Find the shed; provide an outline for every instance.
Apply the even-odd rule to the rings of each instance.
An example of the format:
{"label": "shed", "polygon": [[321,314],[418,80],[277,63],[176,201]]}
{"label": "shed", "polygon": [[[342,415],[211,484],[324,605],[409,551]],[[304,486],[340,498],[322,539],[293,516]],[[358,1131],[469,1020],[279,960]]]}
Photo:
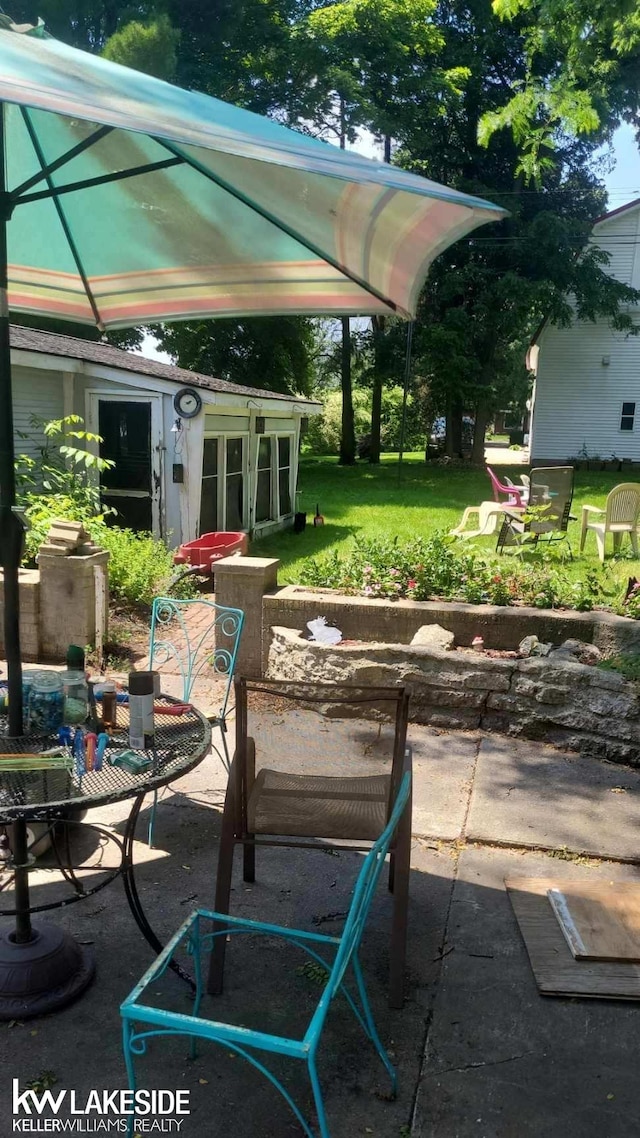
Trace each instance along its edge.
{"label": "shed", "polygon": [[320,403],[239,385],[189,371],[105,344],[12,325],[11,336],[16,452],[38,455],[44,439],[36,423],[75,414],[82,416],[88,429],[101,437],[100,454],[116,464],[101,476],[101,500],[117,511],[118,523],[136,530],[148,530],[173,546],[213,530],[238,530],[261,535],[287,526],[294,518],[300,436],[307,418],[322,411]]}

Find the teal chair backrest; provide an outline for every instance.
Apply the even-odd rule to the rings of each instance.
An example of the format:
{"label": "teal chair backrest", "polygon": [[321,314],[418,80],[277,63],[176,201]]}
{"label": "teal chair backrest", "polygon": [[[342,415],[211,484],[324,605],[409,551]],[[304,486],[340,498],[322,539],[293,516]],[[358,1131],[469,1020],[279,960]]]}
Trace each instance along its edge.
{"label": "teal chair backrest", "polygon": [[330,1003],[344,979],[345,973],[361,942],[369,910],[388,851],[411,792],[411,774],[407,771],[403,776],[388,824],[367,855],[357,879],[350,908],[341,937],[341,943],[333,965],[327,986],[309,1027],[308,1036],[315,1036]]}
{"label": "teal chair backrest", "polygon": [[235,668],[240,638],[244,621],[244,614],[241,610],[219,605],[212,601],[201,598],[182,600],[159,597],[154,599],[152,607],[149,656],[151,669],[167,664],[176,665],[183,684],[182,699],[189,703],[194,681],[208,669],[214,674],[228,678],[219,717],[224,718],[229,697],[230,687]]}

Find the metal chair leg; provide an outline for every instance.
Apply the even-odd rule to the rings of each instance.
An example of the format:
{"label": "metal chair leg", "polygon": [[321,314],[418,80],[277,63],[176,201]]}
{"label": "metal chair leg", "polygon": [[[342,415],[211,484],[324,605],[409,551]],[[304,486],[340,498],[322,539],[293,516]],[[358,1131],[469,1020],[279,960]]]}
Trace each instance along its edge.
{"label": "metal chair leg", "polygon": [[[222,821],[216,882],[214,910],[219,913],[229,913],[235,837],[235,798],[231,779],[227,791]],[[226,944],[226,936],[218,936],[214,938],[210,959],[207,990],[210,995],[222,994]]]}
{"label": "metal chair leg", "polygon": [[404,978],[407,934],[411,841],[411,796],[404,811],[397,830],[393,884],[393,911],[390,950],[389,1007],[393,1009],[402,1009],[404,1001]]}
{"label": "metal chair leg", "polygon": [[[243,880],[247,883],[251,883],[255,882],[255,846],[251,840],[243,844]],[[249,838],[253,838],[253,835],[245,835]]]}

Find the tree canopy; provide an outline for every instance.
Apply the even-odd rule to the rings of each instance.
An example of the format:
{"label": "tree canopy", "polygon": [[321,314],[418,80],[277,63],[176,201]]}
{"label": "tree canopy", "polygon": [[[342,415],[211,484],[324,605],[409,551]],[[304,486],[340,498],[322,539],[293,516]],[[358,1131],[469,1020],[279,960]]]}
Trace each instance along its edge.
{"label": "tree canopy", "polygon": [[508,92],[497,110],[485,113],[480,125],[480,139],[485,143],[500,129],[509,128],[520,151],[519,168],[529,181],[539,181],[543,171],[552,165],[563,135],[590,135],[598,141],[607,141],[621,121],[628,121],[637,128],[640,96],[640,11],[636,0],[493,0],[492,7],[499,19],[521,28],[527,68],[519,83]]}
{"label": "tree canopy", "polygon": [[[640,17],[636,0],[289,0],[142,0],[134,4],[95,0],[34,0],[14,4],[11,15],[23,21],[42,15],[50,31],[69,42],[246,107],[343,145],[355,145],[363,129],[384,143],[385,158],[422,175],[502,204],[511,212],[507,220],[484,228],[450,247],[434,263],[421,298],[414,336],[416,391],[424,407],[460,421],[463,409],[476,414],[476,456],[480,457],[487,417],[525,387],[524,351],[527,340],[543,316],[558,323],[605,318],[621,330],[636,331],[627,307],[638,295],[608,275],[606,256],[587,243],[593,220],[607,205],[595,152],[622,119],[637,124],[640,83]],[[162,346],[182,365],[241,383],[308,393],[317,375],[318,345],[314,322],[294,317],[268,317],[234,321],[194,321],[154,328]],[[354,382],[372,387],[374,415],[380,411],[382,386],[401,382],[404,366],[404,325],[387,318],[333,353],[335,386],[353,369]]]}

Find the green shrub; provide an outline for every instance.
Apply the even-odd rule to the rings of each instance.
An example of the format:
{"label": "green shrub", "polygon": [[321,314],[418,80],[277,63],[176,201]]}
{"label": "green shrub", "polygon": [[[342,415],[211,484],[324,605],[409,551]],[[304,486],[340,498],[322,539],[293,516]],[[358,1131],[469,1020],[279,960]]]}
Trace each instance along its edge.
{"label": "green shrub", "polygon": [[602,661],[597,666],[603,670],[611,671],[615,671],[623,675],[627,680],[640,681],[640,653],[623,653]]}
{"label": "green shrub", "polygon": [[129,529],[107,525],[104,515],[92,515],[67,495],[31,495],[25,510],[30,526],[26,536],[25,565],[35,566],[38,549],[45,539],[52,522],[56,519],[82,522],[96,544],[109,551],[109,593],[115,600],[130,604],[151,604],[154,596],[164,594],[175,571],[171,552],[162,541],[155,539],[148,533],[137,533]]}
{"label": "green shrub", "polygon": [[358,538],[343,555],[336,552],[306,561],[300,576],[301,584],[339,589],[349,594],[394,599],[407,598],[419,601],[442,598],[476,604],[508,605],[518,603],[539,608],[566,607],[586,611],[606,602],[607,597],[601,576],[595,571],[587,573],[584,581],[573,582],[562,569],[544,559],[540,563],[526,564],[516,559],[490,560],[444,533],[428,539],[418,539],[402,543],[397,539],[385,541]]}
{"label": "green shrub", "polygon": [[128,529],[101,524],[92,526],[92,538],[102,547],[109,551],[109,589],[113,597],[131,604],[140,603],[150,606],[154,596],[166,594],[169,582],[174,573],[172,554],[161,540],[156,539],[149,533],[138,533]]}
{"label": "green shrub", "polygon": [[[86,527],[95,543],[109,551],[109,587],[112,598],[127,604],[151,604],[154,596],[164,593],[174,572],[171,553],[163,542],[155,539],[149,533],[136,533],[129,529],[107,525],[108,512],[102,512],[97,483],[87,478],[87,471],[101,471],[111,464],[86,448],[99,445],[99,437],[86,432],[79,416],[69,417],[44,424],[34,418],[31,425],[42,439],[39,462],[27,455],[19,455],[17,461],[18,481],[21,488],[19,502],[29,524],[25,540],[24,564],[34,567],[39,546],[44,542],[52,522],[57,519],[80,522]],[[183,596],[191,592],[188,581],[183,590]]]}

